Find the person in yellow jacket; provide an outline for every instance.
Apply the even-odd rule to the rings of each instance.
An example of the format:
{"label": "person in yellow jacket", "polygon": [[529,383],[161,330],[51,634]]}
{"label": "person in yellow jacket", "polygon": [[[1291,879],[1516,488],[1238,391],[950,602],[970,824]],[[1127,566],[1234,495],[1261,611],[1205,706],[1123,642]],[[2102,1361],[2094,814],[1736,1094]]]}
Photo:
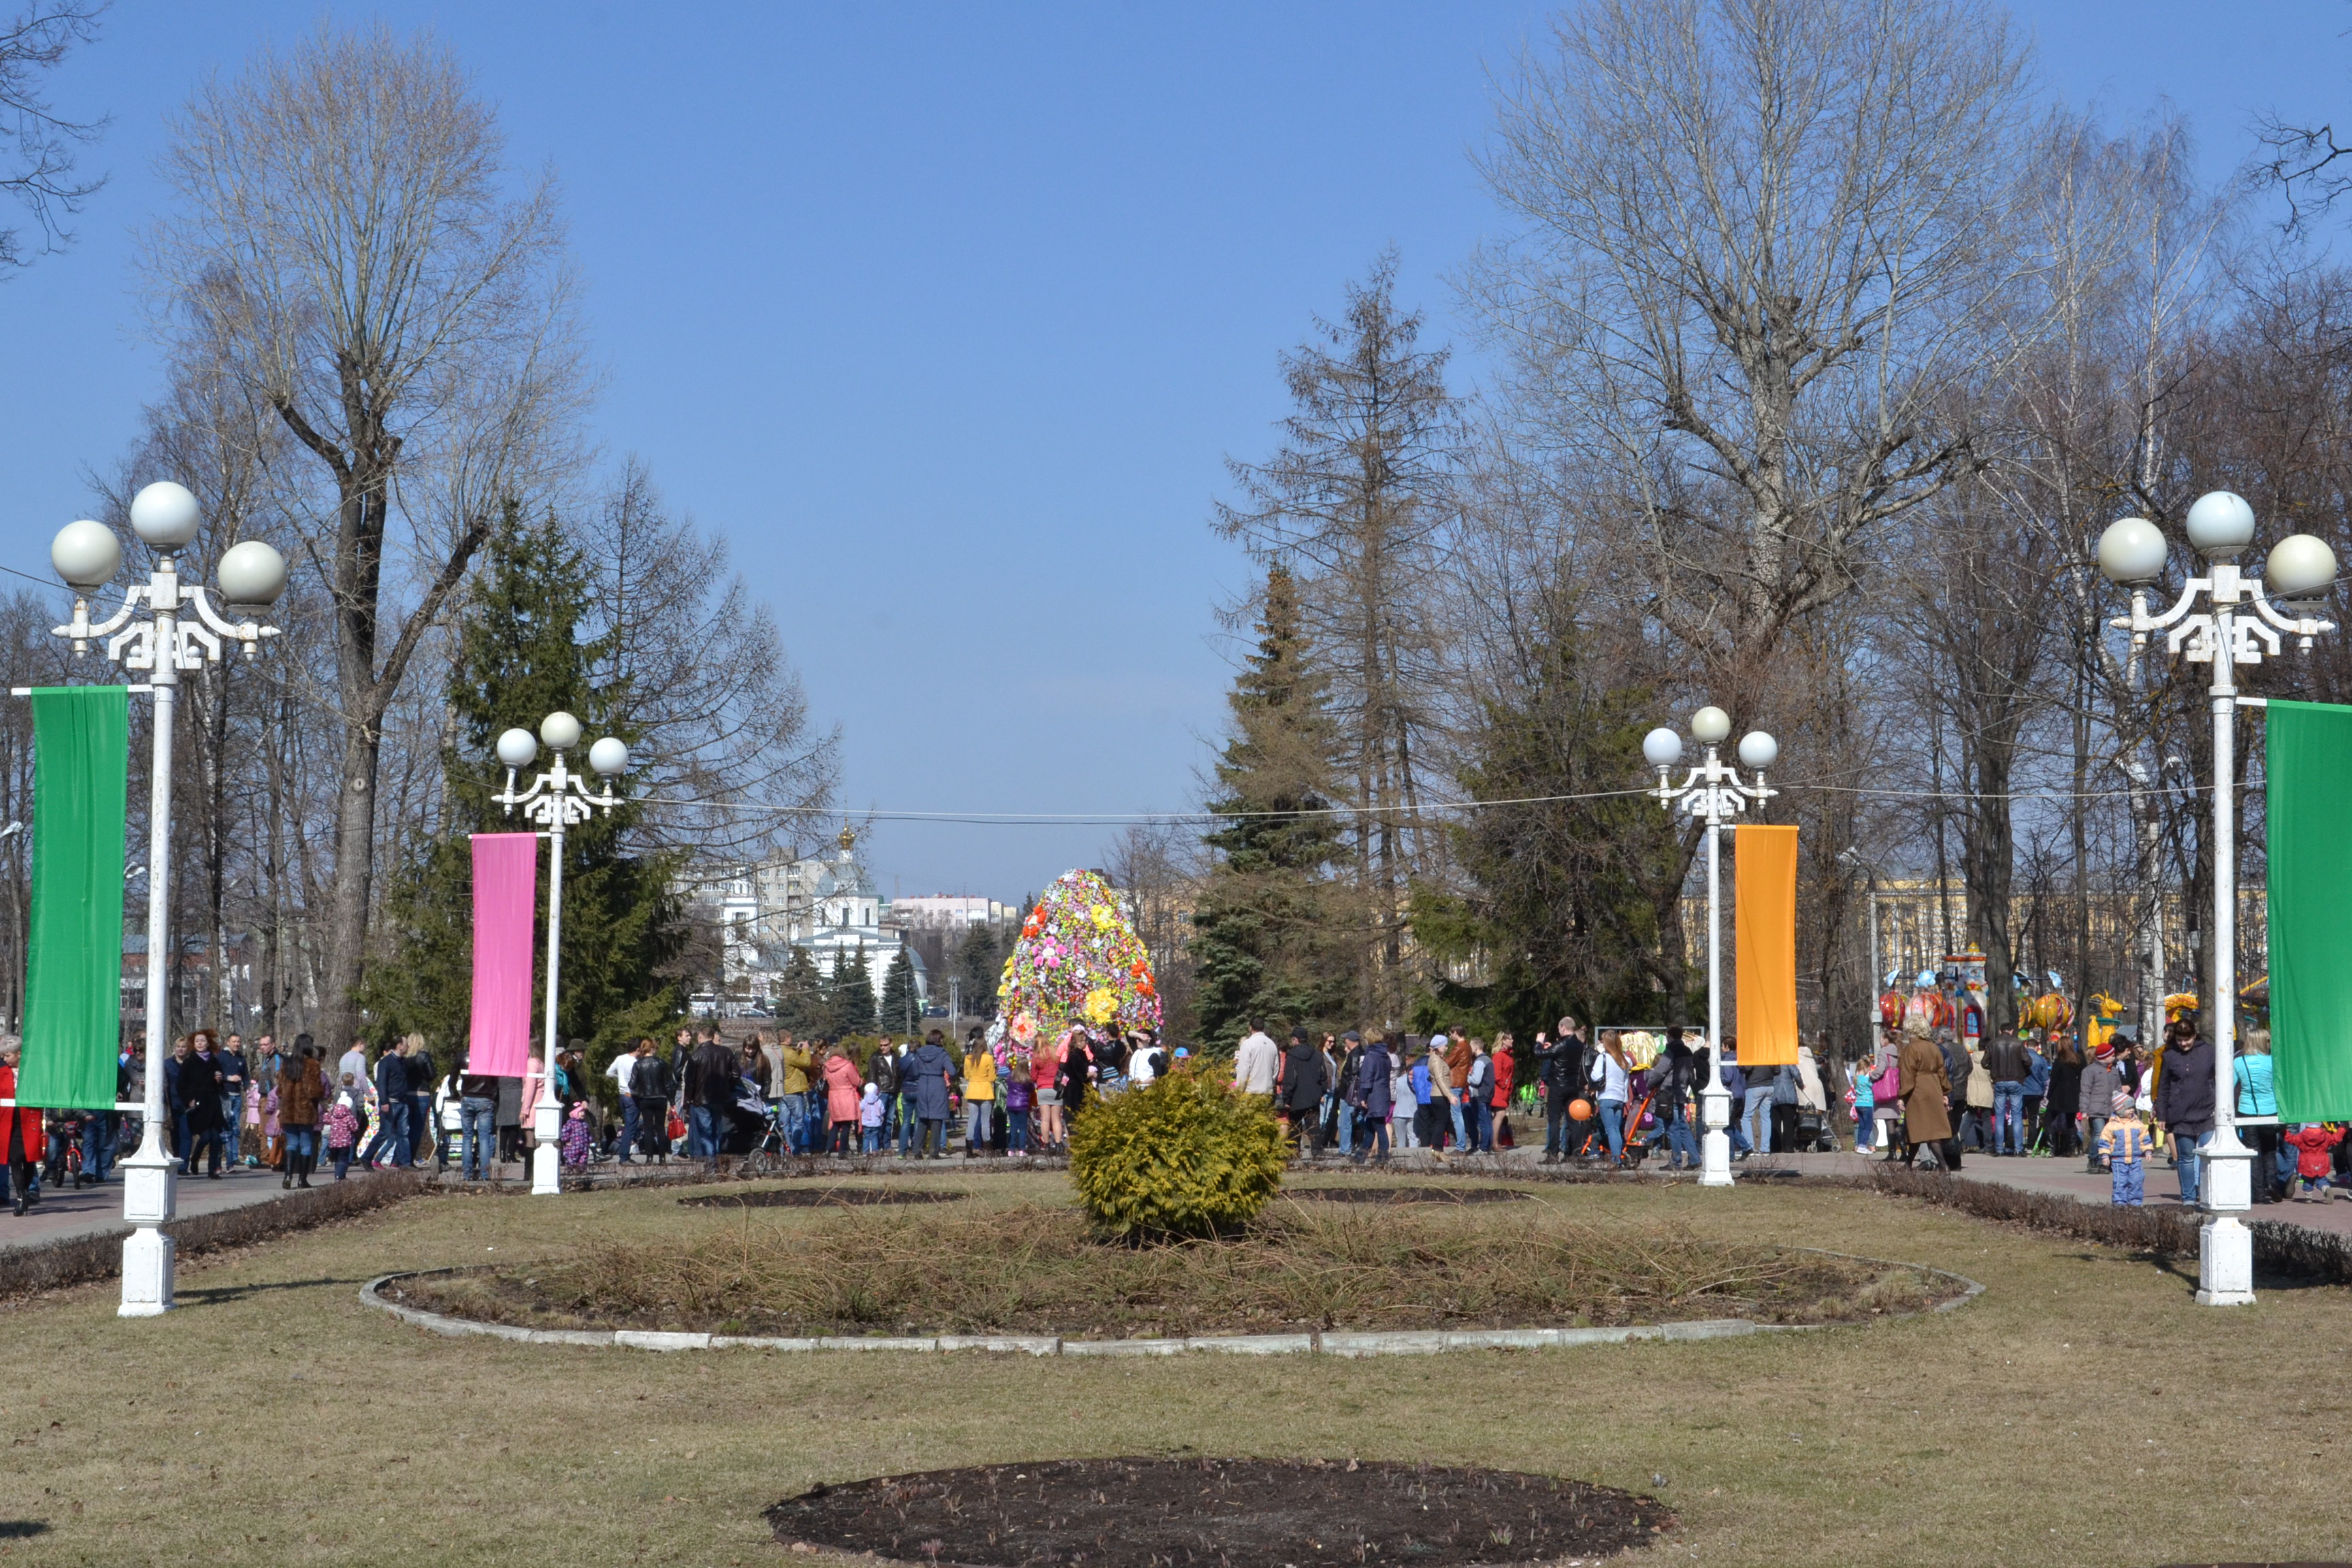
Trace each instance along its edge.
{"label": "person in yellow jacket", "polygon": [[996,1061],[979,1028],[970,1032],[963,1060],[962,1095],[967,1118],[966,1157],[974,1158],[991,1143],[992,1130],[992,1119],[996,1095]]}
{"label": "person in yellow jacket", "polygon": [[[786,1142],[792,1153],[812,1153],[815,1134],[813,1131],[809,1092],[815,1063],[811,1047],[796,1042],[790,1029],[779,1032],[782,1068],[781,1092]],[[823,1115],[814,1119],[818,1127],[823,1127]]]}

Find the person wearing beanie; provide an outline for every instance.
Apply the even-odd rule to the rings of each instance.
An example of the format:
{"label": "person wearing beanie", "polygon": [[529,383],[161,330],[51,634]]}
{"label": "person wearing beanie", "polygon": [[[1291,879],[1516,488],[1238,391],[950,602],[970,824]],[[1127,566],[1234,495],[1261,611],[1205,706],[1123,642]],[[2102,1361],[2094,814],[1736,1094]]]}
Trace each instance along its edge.
{"label": "person wearing beanie", "polygon": [[2078,1118],[2082,1121],[2084,1146],[2087,1152],[2086,1170],[2097,1174],[2105,1169],[2102,1160],[2100,1136],[2108,1121],[2115,1097],[2126,1088],[2116,1059],[2115,1047],[2111,1040],[2097,1047],[2091,1063],[2083,1068],[2078,1093]]}
{"label": "person wearing beanie", "polygon": [[2110,1096],[2111,1116],[2099,1138],[2098,1150],[2105,1155],[2111,1173],[2111,1203],[2116,1206],[2142,1206],[2144,1199],[2144,1162],[2153,1147],[2149,1135],[2137,1118],[2128,1093],[2119,1090]]}

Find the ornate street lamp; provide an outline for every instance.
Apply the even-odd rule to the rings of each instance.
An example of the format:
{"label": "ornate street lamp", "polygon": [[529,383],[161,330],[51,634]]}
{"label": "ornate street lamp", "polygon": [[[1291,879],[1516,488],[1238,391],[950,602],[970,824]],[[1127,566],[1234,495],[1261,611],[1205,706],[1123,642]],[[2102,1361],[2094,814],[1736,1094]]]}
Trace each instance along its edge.
{"label": "ornate street lamp", "polygon": [[[2136,650],[2156,631],[2168,631],[2167,650],[2211,668],[2213,910],[2212,972],[2203,1010],[2215,1056],[2215,1127],[2201,1152],[2200,1205],[2209,1217],[2200,1228],[2200,1304],[2250,1304],[2254,1300],[2252,1235],[2240,1217],[2251,1207],[2252,1152],[2237,1136],[2233,1084],[2235,972],[2234,712],[2240,705],[2261,706],[2265,700],[2239,696],[2234,668],[2280,654],[2283,634],[2295,637],[2299,651],[2308,651],[2315,636],[2336,628],[2315,614],[2336,574],[2332,550],[2319,539],[2299,533],[2279,541],[2267,558],[2267,581],[2290,613],[2282,615],[2265,597],[2263,581],[2241,575],[2235,558],[2252,542],[2256,522],[2251,505],[2232,492],[2216,490],[2194,501],[2186,519],[2189,542],[2209,562],[2207,576],[2189,578],[2175,605],[2159,616],[2147,612],[2147,588],[2162,575],[2169,552],[2157,526],[2140,518],[2121,519],[2105,529],[2096,549],[2101,570],[2110,581],[2131,589],[2132,613],[2109,624],[2131,633]],[[2194,611],[2200,595],[2210,600],[2210,611]]]}
{"label": "ornate street lamp", "polygon": [[1669,783],[1669,773],[1684,754],[1681,738],[1664,726],[1650,731],[1643,742],[1643,758],[1657,771],[1658,785],[1649,793],[1671,813],[1679,805],[1685,815],[1705,824],[1707,865],[1709,1012],[1706,1037],[1710,1066],[1708,1080],[1701,1094],[1703,1129],[1701,1186],[1731,1186],[1728,1095],[1721,1073],[1722,1058],[1718,829],[1746,809],[1748,801],[1763,802],[1778,794],[1765,784],[1764,771],[1777,762],[1778,742],[1761,730],[1746,734],[1737,746],[1739,762],[1756,772],[1754,785],[1742,783],[1738,769],[1719,760],[1718,749],[1730,734],[1731,720],[1721,709],[1708,705],[1692,717],[1691,732],[1705,749],[1704,761],[1692,769],[1680,787]]}
{"label": "ornate street lamp", "polygon": [[[551,842],[544,1033],[540,1098],[533,1110],[532,1194],[541,1195],[559,1194],[562,1108],[554,1091],[564,840],[567,826],[588,820],[595,808],[608,812],[620,803],[608,782],[626,770],[630,758],[625,743],[613,736],[597,740],[589,750],[589,765],[606,780],[603,795],[590,795],[585,779],[567,770],[565,752],[578,744],[583,729],[575,716],[560,710],[542,720],[538,738],[518,727],[501,733],[495,752],[507,770],[506,790],[490,797],[511,814],[520,805],[527,819],[541,824]],[[539,774],[527,791],[516,793],[517,771],[534,763],[541,740],[553,752],[551,770]]]}
{"label": "ornate street lamp", "polygon": [[[155,1316],[173,1307],[173,1240],[159,1228],[175,1215],[177,1175],[166,1145],[165,1079],[168,969],[173,723],[180,673],[220,659],[225,641],[241,644],[249,659],[264,640],[280,634],[252,617],[234,619],[214,611],[205,586],[180,579],[173,554],[194,539],[202,511],[193,493],[171,481],[148,485],[134,498],[129,512],[133,531],[158,553],[147,583],[125,589],[123,603],[110,617],[93,625],[88,602],[121,567],[120,540],[107,525],[89,520],[73,521],[57,533],[50,557],[61,578],[78,592],[69,624],[53,634],[69,639],[77,656],[85,656],[92,640],[106,639],[106,656],[131,671],[149,671],[153,705],[143,1105],[144,1137],[138,1150],[123,1161],[124,1217],[135,1227],[125,1241],[120,1316]],[[287,563],[272,546],[254,539],[230,547],[218,563],[219,593],[229,616],[274,604],[287,584]],[[133,622],[134,613],[144,604],[149,615]]]}

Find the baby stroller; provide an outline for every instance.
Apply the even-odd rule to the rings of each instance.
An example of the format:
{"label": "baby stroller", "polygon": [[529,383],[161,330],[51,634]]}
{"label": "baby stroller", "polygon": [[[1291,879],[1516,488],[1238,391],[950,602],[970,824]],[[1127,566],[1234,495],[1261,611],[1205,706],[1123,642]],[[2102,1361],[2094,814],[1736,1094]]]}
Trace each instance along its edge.
{"label": "baby stroller", "polygon": [[730,1155],[747,1155],[759,1150],[769,1132],[771,1127],[766,1104],[754,1089],[746,1088],[728,1109],[728,1124],[720,1134],[720,1153]]}
{"label": "baby stroller", "polygon": [[1792,1151],[1799,1152],[1834,1152],[1837,1147],[1828,1114],[1823,1110],[1801,1107],[1795,1119],[1790,1141]]}

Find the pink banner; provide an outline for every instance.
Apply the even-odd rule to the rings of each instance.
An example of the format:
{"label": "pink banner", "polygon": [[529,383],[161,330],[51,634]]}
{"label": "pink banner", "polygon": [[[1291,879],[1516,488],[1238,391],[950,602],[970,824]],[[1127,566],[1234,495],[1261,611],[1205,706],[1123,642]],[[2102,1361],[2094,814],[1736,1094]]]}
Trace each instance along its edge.
{"label": "pink banner", "polygon": [[471,1028],[468,1068],[474,1073],[522,1077],[530,1047],[530,1014],[533,969],[538,837],[531,833],[472,835],[475,910]]}

